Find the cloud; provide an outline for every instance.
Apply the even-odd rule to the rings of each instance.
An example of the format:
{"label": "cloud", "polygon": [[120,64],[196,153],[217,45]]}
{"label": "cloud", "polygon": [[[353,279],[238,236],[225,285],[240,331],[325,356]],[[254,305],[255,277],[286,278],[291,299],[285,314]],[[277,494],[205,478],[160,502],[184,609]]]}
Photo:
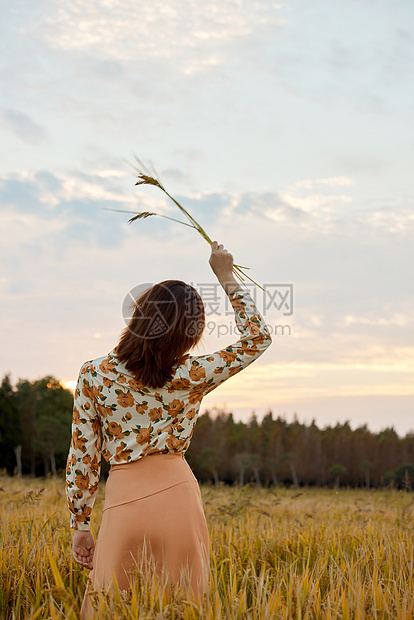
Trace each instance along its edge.
{"label": "cloud", "polygon": [[295,185],[298,187],[308,189],[313,189],[315,185],[321,184],[331,186],[350,186],[355,183],[354,179],[346,176],[341,176],[339,177],[332,177],[316,179],[315,180],[309,179],[297,182]]}
{"label": "cloud", "polygon": [[335,108],[341,113],[344,107],[350,112],[363,116],[363,122],[371,123],[367,116],[392,115],[398,109],[405,113],[406,94],[411,91],[411,83],[406,76],[411,75],[414,58],[412,40],[405,27],[412,17],[411,8],[406,4],[398,10],[390,3],[359,2],[357,13],[354,3],[340,1],[335,3],[321,2],[299,7],[287,3],[284,14],[289,21],[280,38],[272,42],[265,38],[259,50],[245,50],[245,58],[250,70],[255,65],[272,77],[277,88],[296,98],[304,100],[309,110],[314,103],[328,112]]}
{"label": "cloud", "polygon": [[[236,218],[241,224],[250,226],[256,221],[275,230],[280,223],[296,229],[296,236],[300,230],[314,233],[318,235],[337,234],[354,237],[353,244],[363,243],[363,237],[370,233],[373,237],[380,232],[385,235],[409,234],[414,227],[410,198],[392,206],[372,203],[368,209],[354,203],[353,196],[340,192],[332,193],[332,188],[352,187],[353,179],[344,176],[302,180],[277,192],[236,192],[210,191],[175,194],[175,198],[209,231],[214,226],[231,226]],[[77,227],[82,226],[79,239],[112,245],[111,238],[116,230],[118,246],[128,229],[128,213],[147,211],[166,215],[187,222],[186,217],[179,213],[175,205],[156,188],[135,188],[127,172],[102,166],[91,172],[75,170],[59,173],[44,171],[6,174],[0,177],[0,199],[3,205],[14,213],[59,222],[59,239],[64,234],[75,243]],[[163,237],[180,225],[155,216],[151,220],[133,223],[136,229],[149,230]],[[186,181],[178,169],[165,169],[162,174],[179,182]],[[111,210],[121,210],[127,213],[110,213]],[[185,234],[181,226],[181,234]]]}
{"label": "cloud", "polygon": [[[291,363],[283,362],[269,363],[270,348],[263,358],[244,371],[243,376],[236,375],[231,382],[227,382],[220,388],[220,402],[231,402],[233,407],[240,408],[270,406],[274,403],[300,403],[302,415],[306,410],[306,401],[318,399],[321,405],[323,400],[333,398],[330,416],[336,415],[335,401],[345,397],[390,396],[397,398],[414,394],[412,375],[414,369],[412,357],[410,368],[393,364],[371,363],[367,360],[367,364],[349,363],[313,363],[297,361]],[[217,401],[217,396],[206,399],[204,406]],[[347,414],[352,416],[352,410]]]}
{"label": "cloud", "polygon": [[10,233],[4,242],[15,247],[23,239],[30,239],[41,247],[43,240],[50,238],[49,243],[58,251],[63,252],[68,244],[86,243],[118,247],[125,234],[124,221],[115,215],[109,221],[108,212],[103,211],[103,207],[131,209],[131,205],[136,205],[136,198],[124,194],[121,187],[116,184],[117,179],[81,173],[69,174],[53,174],[46,171],[41,171],[34,173],[26,173],[3,175],[0,179],[0,200],[3,205],[3,212],[1,217],[3,230]]}
{"label": "cloud", "polygon": [[33,145],[37,145],[47,141],[48,139],[48,134],[44,127],[36,122],[26,114],[15,110],[7,109],[0,112],[0,116],[3,121],[3,123],[11,132],[25,143]]}
{"label": "cloud", "polygon": [[[277,223],[286,222],[305,229],[312,229],[322,224],[325,232],[336,226],[332,219],[336,217],[343,217],[343,205],[353,202],[353,197],[345,194],[337,194],[325,193],[324,186],[349,186],[353,184],[353,180],[347,177],[334,177],[311,180],[304,180],[277,192],[243,192],[228,199],[228,205],[224,212],[227,216],[246,214],[250,214],[256,217],[266,218]],[[319,184],[319,188],[313,189]]]}
{"label": "cloud", "polygon": [[406,233],[410,233],[414,232],[414,214],[410,205],[414,204],[414,199],[412,199],[407,201],[406,205],[402,206],[397,210],[391,211],[386,207],[378,208],[368,215],[365,222],[373,229],[384,230],[391,234]]}
{"label": "cloud", "polygon": [[393,312],[390,317],[379,316],[372,312],[368,315],[362,316],[346,315],[343,319],[343,326],[356,325],[361,325],[377,327],[397,326],[401,327],[410,326],[414,327],[414,316],[407,315],[400,312]]}
{"label": "cloud", "polygon": [[352,197],[345,195],[335,195],[315,193],[305,196],[298,195],[298,193],[287,190],[280,193],[281,198],[286,204],[295,209],[305,212],[313,212],[318,209],[325,210],[330,210],[336,203],[348,203],[352,201]]}
{"label": "cloud", "polygon": [[322,179],[314,181],[302,181],[284,190],[277,192],[256,192],[250,191],[233,193],[215,191],[193,192],[188,195],[176,196],[183,205],[194,209],[194,216],[205,222],[210,222],[216,219],[222,222],[230,222],[234,217],[257,218],[274,222],[282,222],[291,223],[302,228],[312,228],[322,223],[332,225],[330,214],[338,214],[344,204],[352,202],[353,198],[347,195],[339,194],[323,193],[323,188],[316,191],[310,191],[314,185],[352,185],[352,180],[345,177],[330,179]]}
{"label": "cloud", "polygon": [[[332,192],[332,184],[318,182],[332,177],[322,176],[306,185],[301,181],[280,192],[230,192],[216,191],[173,194],[206,230],[208,234],[224,241],[238,263],[251,267],[249,274],[258,283],[291,282],[294,287],[294,317],[269,316],[269,321],[291,325],[296,351],[306,354],[308,343],[320,341],[314,355],[331,356],[376,339],[379,328],[383,342],[400,342],[405,336],[401,330],[411,329],[410,312],[402,308],[401,303],[412,303],[409,288],[396,286],[396,274],[403,273],[412,256],[411,239],[414,222],[409,206],[403,203],[389,207],[373,204],[367,209],[358,204],[349,211],[338,182],[338,195]],[[140,249],[144,239],[152,239],[151,262],[161,260],[167,243],[173,243],[175,260],[188,261],[189,254],[208,249],[196,232],[177,223],[156,216],[128,224],[129,215],[142,211],[154,212],[187,221],[174,204],[155,188],[134,189],[130,176],[103,163],[92,172],[75,170],[57,173],[45,171],[14,173],[0,177],[0,200],[3,206],[0,223],[4,238],[3,247],[8,273],[21,269],[21,263],[40,258],[46,247],[58,264],[78,253],[88,257],[99,249],[124,253],[128,239],[135,239]],[[391,296],[387,291],[397,291],[394,305],[387,306]],[[331,351],[332,337],[336,341],[335,354]]]}
{"label": "cloud", "polygon": [[89,0],[87,8],[81,0],[66,0],[52,3],[51,9],[38,26],[27,28],[34,37],[40,37],[53,48],[60,50],[90,52],[106,56],[97,69],[106,75],[118,74],[121,70],[119,63],[135,59],[171,61],[175,68],[185,74],[190,74],[217,66],[223,62],[225,49],[234,43],[283,25],[287,22],[280,17],[280,4],[259,0],[253,4],[242,4],[237,0],[214,0],[199,7],[193,0],[172,0],[167,4],[162,0],[155,0],[150,3],[135,3],[130,0]]}
{"label": "cloud", "polygon": [[353,198],[349,195],[324,193],[322,188],[316,191],[310,191],[316,184],[329,186],[342,185],[352,185],[352,180],[345,177],[338,178],[301,181],[285,190],[281,190],[277,192],[257,192],[249,191],[237,193],[207,191],[194,193],[180,198],[184,203],[193,207],[203,215],[215,215],[222,221],[228,221],[235,217],[252,217],[271,220],[275,222],[290,222],[298,226],[308,228],[319,226],[322,220],[330,221],[329,215],[340,210],[342,205],[352,202]]}
{"label": "cloud", "polygon": [[167,178],[177,182],[188,184],[190,179],[189,175],[185,174],[181,170],[174,168],[168,168],[161,171],[160,175],[161,179]]}

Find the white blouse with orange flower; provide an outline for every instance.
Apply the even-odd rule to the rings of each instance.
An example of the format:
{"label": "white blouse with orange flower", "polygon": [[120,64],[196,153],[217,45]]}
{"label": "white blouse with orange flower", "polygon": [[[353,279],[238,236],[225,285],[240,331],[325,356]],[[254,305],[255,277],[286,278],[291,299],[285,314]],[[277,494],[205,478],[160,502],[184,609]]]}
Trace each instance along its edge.
{"label": "white blouse with orange flower", "polygon": [[181,363],[175,365],[173,378],[161,388],[155,389],[149,388],[137,381],[134,377],[116,357],[116,347],[108,355],[84,363],[81,367],[75,392],[73,413],[72,436],[66,467],[66,493],[71,516],[71,528],[87,531],[90,527],[90,518],[100,475],[101,455],[111,464],[131,462],[150,454],[176,452],[185,453],[189,446],[199,411],[202,398],[230,377],[247,367],[265,351],[272,341],[269,331],[250,294],[244,290],[237,290],[228,295],[235,313],[235,322],[242,335],[237,342],[211,354],[197,356],[185,355]]}

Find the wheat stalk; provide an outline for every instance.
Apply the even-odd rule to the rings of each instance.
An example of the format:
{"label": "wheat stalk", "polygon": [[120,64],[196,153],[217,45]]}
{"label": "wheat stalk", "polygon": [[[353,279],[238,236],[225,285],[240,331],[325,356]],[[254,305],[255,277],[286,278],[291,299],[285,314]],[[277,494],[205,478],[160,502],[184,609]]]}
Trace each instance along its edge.
{"label": "wheat stalk", "polygon": [[[144,212],[138,213],[133,217],[128,220],[129,224],[138,219],[144,219],[153,215],[160,216],[193,228],[198,231],[201,236],[208,242],[211,247],[212,241],[206,232],[202,227],[180,203],[172,196],[167,191],[161,181],[160,177],[153,166],[151,172],[135,155],[135,158],[140,167],[133,167],[139,180],[134,185],[151,185],[157,187],[162,190],[187,218],[191,224],[161,214],[150,212]],[[263,288],[249,276],[242,271],[250,267],[245,267],[238,264],[233,264],[233,274],[243,283],[246,277],[257,286],[263,290]],[[109,210],[118,211],[131,213],[131,211],[120,210],[116,209],[106,209]]]}

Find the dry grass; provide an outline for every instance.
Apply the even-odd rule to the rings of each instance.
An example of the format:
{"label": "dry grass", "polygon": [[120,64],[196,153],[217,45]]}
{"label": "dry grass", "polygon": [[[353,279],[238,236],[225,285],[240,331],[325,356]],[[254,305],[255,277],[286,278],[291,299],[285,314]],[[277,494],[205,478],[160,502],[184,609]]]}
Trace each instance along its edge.
{"label": "dry grass", "polygon": [[[208,601],[198,606],[181,592],[169,593],[145,579],[127,601],[118,593],[109,600],[100,599],[97,618],[188,619],[293,619],[368,618],[409,620],[414,616],[414,510],[412,494],[398,491],[302,490],[301,494],[286,489],[226,488],[203,487],[202,492],[211,539],[211,583]],[[1,567],[0,618],[78,618],[87,572],[71,559],[71,532],[69,528],[63,481],[20,480],[3,477],[0,481]],[[93,516],[95,534],[101,517],[103,490],[101,486]]]}
{"label": "dry grass", "polygon": [[[182,214],[187,218],[188,222],[184,222],[165,215],[147,211],[138,213],[128,220],[129,223],[142,219],[145,219],[152,216],[159,216],[190,227],[196,230],[207,242],[211,247],[212,241],[206,232],[201,226],[183,206],[167,191],[155,169],[149,170],[136,156],[135,158],[139,167],[132,166],[138,179],[135,185],[147,185],[159,188],[179,209]],[[263,288],[243,271],[248,268],[234,263],[233,268],[234,274],[243,284],[246,278],[263,290]],[[119,209],[112,209],[105,209],[107,210],[131,213],[133,212]]]}

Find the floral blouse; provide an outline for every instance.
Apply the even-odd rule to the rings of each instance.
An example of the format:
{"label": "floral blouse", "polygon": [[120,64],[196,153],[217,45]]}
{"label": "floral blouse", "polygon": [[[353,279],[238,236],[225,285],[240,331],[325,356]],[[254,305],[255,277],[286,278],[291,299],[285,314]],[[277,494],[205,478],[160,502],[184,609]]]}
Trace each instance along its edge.
{"label": "floral blouse", "polygon": [[100,475],[101,455],[111,464],[127,463],[151,454],[175,452],[185,453],[189,446],[203,397],[229,378],[245,368],[260,356],[272,342],[269,331],[250,294],[243,289],[228,294],[235,313],[235,320],[241,335],[237,342],[211,354],[197,356],[185,355],[181,362],[175,365],[173,378],[161,388],[148,388],[136,379],[116,357],[116,347],[107,355],[84,363],[80,370],[74,397],[72,436],[66,467],[66,493],[71,516],[71,528],[87,531],[90,527],[90,518]]}

